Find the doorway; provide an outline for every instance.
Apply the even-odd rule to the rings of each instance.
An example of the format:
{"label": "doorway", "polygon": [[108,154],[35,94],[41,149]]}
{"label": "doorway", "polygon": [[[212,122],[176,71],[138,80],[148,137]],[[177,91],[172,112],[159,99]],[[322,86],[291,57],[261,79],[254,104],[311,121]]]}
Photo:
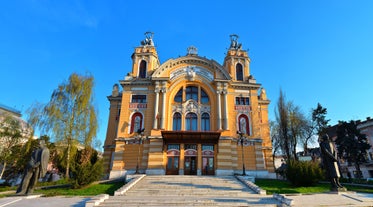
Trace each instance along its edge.
{"label": "doorway", "polygon": [[184,168],[184,174],[187,175],[197,175],[197,160],[195,156],[191,156],[189,157],[185,157]]}

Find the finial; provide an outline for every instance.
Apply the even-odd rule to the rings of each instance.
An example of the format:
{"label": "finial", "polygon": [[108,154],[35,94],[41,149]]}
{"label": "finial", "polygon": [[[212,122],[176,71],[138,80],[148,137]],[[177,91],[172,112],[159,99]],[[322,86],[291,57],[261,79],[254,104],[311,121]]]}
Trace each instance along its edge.
{"label": "finial", "polygon": [[187,55],[197,55],[198,53],[198,49],[197,48],[193,46],[189,46],[187,49]]}

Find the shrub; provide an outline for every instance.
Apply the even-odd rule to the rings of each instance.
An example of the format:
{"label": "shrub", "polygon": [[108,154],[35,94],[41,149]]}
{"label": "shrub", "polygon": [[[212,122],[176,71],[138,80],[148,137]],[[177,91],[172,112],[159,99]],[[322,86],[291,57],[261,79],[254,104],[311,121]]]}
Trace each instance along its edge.
{"label": "shrub", "polygon": [[290,160],[287,165],[286,174],[287,179],[295,186],[312,186],[316,184],[322,179],[323,179],[323,172],[321,168],[319,167],[318,163],[311,161],[302,161]]}
{"label": "shrub", "polygon": [[75,166],[72,170],[74,180],[73,181],[73,188],[79,188],[90,184],[95,181],[98,181],[101,177],[103,173],[103,162],[101,158],[99,158],[97,151],[91,148],[87,148],[78,152],[76,158]]}

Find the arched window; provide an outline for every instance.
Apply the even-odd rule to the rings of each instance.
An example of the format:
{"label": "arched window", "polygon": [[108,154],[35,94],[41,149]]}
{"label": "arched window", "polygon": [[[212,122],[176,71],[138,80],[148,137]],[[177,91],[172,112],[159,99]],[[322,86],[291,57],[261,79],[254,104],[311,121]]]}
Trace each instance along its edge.
{"label": "arched window", "polygon": [[236,69],[236,80],[241,81],[243,81],[243,69],[242,64],[238,63],[237,62]]}
{"label": "arched window", "polygon": [[182,91],[184,90],[180,89],[177,93],[174,98],[174,102],[181,103],[182,101]]}
{"label": "arched window", "polygon": [[203,113],[201,117],[201,130],[204,131],[210,131],[210,117],[208,113]]}
{"label": "arched window", "polygon": [[185,129],[188,131],[197,131],[197,115],[194,113],[188,113],[186,116],[186,125]]}
{"label": "arched window", "polygon": [[140,63],[139,72],[139,78],[146,78],[147,62],[144,60],[143,59]]}
{"label": "arched window", "polygon": [[249,121],[247,116],[243,114],[242,114],[238,117],[238,121],[239,131],[243,133],[244,134],[250,135]]}
{"label": "arched window", "polygon": [[180,131],[181,129],[181,114],[179,113],[175,113],[173,117],[173,130],[176,131]]}
{"label": "arched window", "polygon": [[133,114],[131,119],[131,123],[130,134],[132,133],[136,133],[139,129],[142,129],[142,118],[143,120],[142,114],[137,112],[138,113]]}
{"label": "arched window", "polygon": [[190,100],[190,99],[194,100],[198,102],[198,88],[194,86],[189,86],[187,87],[186,88],[186,100]]}
{"label": "arched window", "polygon": [[209,98],[206,92],[202,89],[201,90],[201,103],[204,104],[209,102]]}

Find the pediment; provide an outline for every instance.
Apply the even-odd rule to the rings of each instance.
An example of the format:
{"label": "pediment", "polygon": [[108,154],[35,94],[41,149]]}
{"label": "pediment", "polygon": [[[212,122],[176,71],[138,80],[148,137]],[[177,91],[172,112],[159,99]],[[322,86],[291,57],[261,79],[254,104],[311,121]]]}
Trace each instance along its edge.
{"label": "pediment", "polygon": [[230,80],[231,78],[230,76],[224,68],[214,60],[210,60],[197,56],[185,56],[175,59],[170,59],[164,63],[152,73],[152,79],[162,78],[166,78],[172,81],[178,79],[182,77],[187,79],[193,81],[196,76],[201,77],[209,81],[214,81],[215,79],[224,80]]}

